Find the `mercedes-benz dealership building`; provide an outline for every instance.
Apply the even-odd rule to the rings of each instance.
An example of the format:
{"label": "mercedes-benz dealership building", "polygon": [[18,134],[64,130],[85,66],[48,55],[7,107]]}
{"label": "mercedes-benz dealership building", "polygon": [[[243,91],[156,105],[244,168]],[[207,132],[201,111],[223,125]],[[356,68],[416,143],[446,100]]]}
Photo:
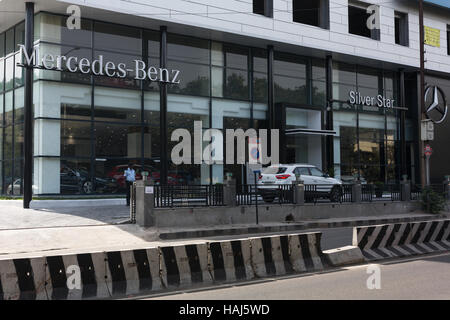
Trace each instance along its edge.
{"label": "mercedes-benz dealership building", "polygon": [[433,149],[431,160],[431,182],[441,183],[446,175],[450,175],[450,128],[445,99],[450,100],[450,10],[443,2],[425,3],[425,110],[421,110],[419,18],[418,2],[414,0],[396,1],[369,0],[364,2],[349,0],[209,0],[199,1],[177,0],[146,0],[34,1],[34,57],[22,50],[26,38],[25,17],[25,1],[3,0],[0,4],[0,175],[1,194],[18,194],[23,193],[24,141],[25,71],[33,67],[32,95],[33,115],[33,193],[37,195],[111,193],[123,192],[125,185],[123,172],[130,162],[135,168],[139,179],[145,171],[158,184],[221,184],[229,172],[241,183],[248,182],[248,167],[236,164],[172,164],[170,154],[177,141],[171,141],[171,133],[178,127],[194,131],[194,121],[202,121],[203,129],[280,129],[280,163],[310,163],[343,180],[359,179],[369,182],[396,183],[405,176],[414,183],[422,184],[424,167],[421,122],[428,117],[434,124],[434,139],[429,143]]}

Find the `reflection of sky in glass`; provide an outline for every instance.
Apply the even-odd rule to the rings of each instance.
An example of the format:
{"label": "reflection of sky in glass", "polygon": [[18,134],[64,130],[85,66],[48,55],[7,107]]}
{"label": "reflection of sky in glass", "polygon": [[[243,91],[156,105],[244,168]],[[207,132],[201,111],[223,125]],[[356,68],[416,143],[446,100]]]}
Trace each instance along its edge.
{"label": "reflection of sky in glass", "polygon": [[449,0],[426,0],[424,1],[430,3],[434,4],[448,8],[450,8],[450,4]]}

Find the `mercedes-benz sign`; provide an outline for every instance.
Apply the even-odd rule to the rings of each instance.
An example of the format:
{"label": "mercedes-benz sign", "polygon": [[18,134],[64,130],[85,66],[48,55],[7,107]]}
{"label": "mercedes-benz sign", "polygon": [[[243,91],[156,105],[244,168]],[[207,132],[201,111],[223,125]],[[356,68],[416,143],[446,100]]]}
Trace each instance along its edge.
{"label": "mercedes-benz sign", "polygon": [[427,118],[434,122],[434,123],[439,124],[443,122],[446,118],[448,112],[448,108],[444,92],[443,93],[442,89],[436,86],[428,86],[425,93],[426,110],[426,114]]}

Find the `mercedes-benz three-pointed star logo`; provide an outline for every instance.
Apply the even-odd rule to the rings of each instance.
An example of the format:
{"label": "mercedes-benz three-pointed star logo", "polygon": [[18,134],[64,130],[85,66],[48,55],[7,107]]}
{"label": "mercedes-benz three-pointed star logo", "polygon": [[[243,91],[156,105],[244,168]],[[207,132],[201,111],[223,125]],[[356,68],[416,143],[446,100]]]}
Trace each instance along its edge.
{"label": "mercedes-benz three-pointed star logo", "polygon": [[[426,110],[426,114],[427,118],[433,121],[434,123],[439,124],[443,122],[446,118],[448,111],[448,107],[446,101],[444,92],[439,87],[435,86],[430,86],[426,89],[425,96],[426,101],[431,90],[433,95],[432,97],[432,101]],[[439,118],[435,116],[433,118],[432,114],[440,114]]]}

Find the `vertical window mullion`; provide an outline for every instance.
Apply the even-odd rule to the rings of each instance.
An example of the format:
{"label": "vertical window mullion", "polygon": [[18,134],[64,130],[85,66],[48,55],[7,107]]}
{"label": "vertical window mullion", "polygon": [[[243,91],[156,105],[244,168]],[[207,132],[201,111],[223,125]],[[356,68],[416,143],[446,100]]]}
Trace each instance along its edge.
{"label": "vertical window mullion", "polygon": [[[93,74],[91,73],[90,77],[91,83],[91,109],[90,132],[90,136],[91,144],[90,142],[91,149],[90,160],[90,164],[91,168],[90,169],[91,183],[93,184],[94,190],[96,189],[95,182],[95,167],[96,163],[95,158],[96,160],[95,139],[96,139],[95,134],[95,122],[94,124],[95,116],[95,79]],[[95,44],[94,46],[95,36],[95,21],[92,21],[91,45],[91,61],[94,61],[94,50]]]}
{"label": "vertical window mullion", "polygon": [[[144,168],[145,160],[145,149],[144,151],[145,145],[145,114],[144,110],[145,106],[145,88],[147,85],[147,76],[145,79],[140,81],[141,101],[141,119],[140,123],[141,127],[141,162],[142,168]],[[148,44],[145,38],[143,29],[140,29],[141,43],[141,53],[142,59],[148,67],[149,61],[148,48]]]}

